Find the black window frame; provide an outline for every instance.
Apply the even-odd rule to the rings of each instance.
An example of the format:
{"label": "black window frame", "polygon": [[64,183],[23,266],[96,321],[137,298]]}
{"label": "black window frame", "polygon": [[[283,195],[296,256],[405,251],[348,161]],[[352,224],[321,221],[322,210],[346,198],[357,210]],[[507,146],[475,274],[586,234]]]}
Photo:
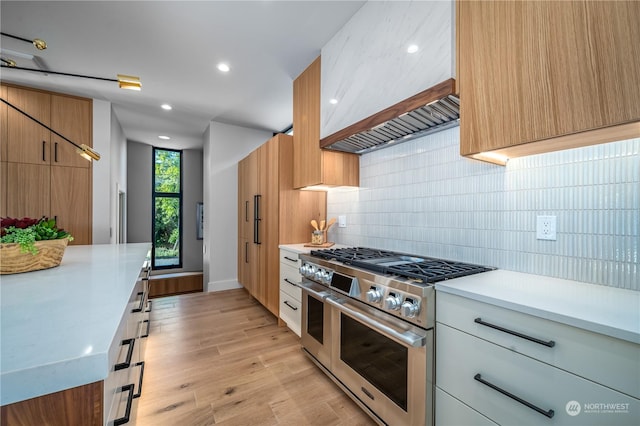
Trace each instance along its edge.
{"label": "black window frame", "polygon": [[[183,192],[184,188],[183,183],[183,151],[175,149],[155,147],[154,145],[152,155],[152,210],[151,214],[152,224],[152,245],[151,268],[153,270],[180,269],[183,264]],[[165,198],[177,198],[179,202],[179,256],[177,265],[168,265],[160,266],[156,265],[155,246],[155,233],[156,197]],[[180,191],[177,193],[156,192],[156,166],[155,160],[157,151],[167,151],[178,152],[180,155],[180,178],[179,185]]]}

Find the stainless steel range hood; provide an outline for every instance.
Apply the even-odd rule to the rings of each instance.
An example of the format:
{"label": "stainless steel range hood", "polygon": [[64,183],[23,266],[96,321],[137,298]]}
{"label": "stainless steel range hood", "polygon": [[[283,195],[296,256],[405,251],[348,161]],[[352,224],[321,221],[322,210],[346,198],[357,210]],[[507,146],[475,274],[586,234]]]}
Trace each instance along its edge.
{"label": "stainless steel range hood", "polygon": [[360,121],[344,129],[324,138],[320,142],[321,148],[352,153],[361,154],[393,145],[459,125],[459,99],[455,94],[455,80],[449,79],[439,84]]}

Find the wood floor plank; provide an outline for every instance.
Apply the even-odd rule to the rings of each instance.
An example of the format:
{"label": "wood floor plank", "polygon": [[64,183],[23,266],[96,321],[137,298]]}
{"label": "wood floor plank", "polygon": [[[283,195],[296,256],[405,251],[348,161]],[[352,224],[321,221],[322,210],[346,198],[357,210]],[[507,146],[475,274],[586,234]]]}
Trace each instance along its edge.
{"label": "wood floor plank", "polygon": [[142,397],[138,400],[136,424],[140,426],[209,426],[213,425],[242,426],[318,425],[369,426],[376,424],[305,356],[300,347],[300,339],[286,327],[279,327],[277,319],[244,290],[240,289],[214,293],[197,293],[154,299],[151,315],[151,328],[145,356],[145,372]]}

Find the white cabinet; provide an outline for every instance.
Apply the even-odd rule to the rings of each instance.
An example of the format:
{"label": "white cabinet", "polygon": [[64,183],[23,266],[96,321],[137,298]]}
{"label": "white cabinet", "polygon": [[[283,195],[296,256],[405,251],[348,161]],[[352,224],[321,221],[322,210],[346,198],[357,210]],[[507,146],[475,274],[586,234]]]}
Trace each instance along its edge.
{"label": "white cabinet", "polygon": [[[433,86],[455,76],[455,52],[454,1],[436,2],[383,2],[371,1],[365,3],[342,28],[321,50],[322,63],[321,76],[321,120],[320,135],[321,139]],[[412,43],[418,46],[418,51],[410,54],[407,50]],[[337,103],[331,103],[330,99],[337,99]]]}
{"label": "white cabinet", "polygon": [[301,282],[302,277],[299,272],[300,261],[297,253],[284,249],[280,249],[280,297],[279,316],[287,325],[290,329],[300,337],[301,333],[301,289],[296,284]]}
{"label": "white cabinet", "polygon": [[448,396],[467,407],[465,413],[474,416],[479,415],[502,425],[550,424],[559,425],[636,425],[640,416],[640,402],[637,392],[640,362],[638,345],[544,319],[439,291],[436,300],[436,385],[440,394],[436,401],[436,413],[442,425],[457,421],[455,405]]}

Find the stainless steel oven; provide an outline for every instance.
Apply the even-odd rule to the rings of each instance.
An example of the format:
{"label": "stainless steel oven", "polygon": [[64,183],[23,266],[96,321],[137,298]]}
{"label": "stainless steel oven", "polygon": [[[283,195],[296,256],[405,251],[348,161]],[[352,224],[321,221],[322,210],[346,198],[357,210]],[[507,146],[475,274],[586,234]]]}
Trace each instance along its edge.
{"label": "stainless steel oven", "polygon": [[434,425],[434,357],[435,291],[432,282],[490,270],[486,267],[365,248],[342,248],[329,250],[317,250],[301,255],[302,295],[302,348],[319,367],[378,423],[390,425]]}
{"label": "stainless steel oven", "polygon": [[433,362],[433,331],[417,327],[354,300],[326,298],[326,302],[332,307],[332,362],[331,371],[358,399],[362,401],[388,425],[425,425],[432,424],[430,405],[426,402],[433,400],[433,384],[432,380]]}
{"label": "stainless steel oven", "polygon": [[330,368],[331,358],[331,306],[324,301],[330,294],[325,287],[310,281],[304,279],[300,285],[302,289],[302,311],[301,342],[303,346],[307,351],[311,355],[326,368]]}

